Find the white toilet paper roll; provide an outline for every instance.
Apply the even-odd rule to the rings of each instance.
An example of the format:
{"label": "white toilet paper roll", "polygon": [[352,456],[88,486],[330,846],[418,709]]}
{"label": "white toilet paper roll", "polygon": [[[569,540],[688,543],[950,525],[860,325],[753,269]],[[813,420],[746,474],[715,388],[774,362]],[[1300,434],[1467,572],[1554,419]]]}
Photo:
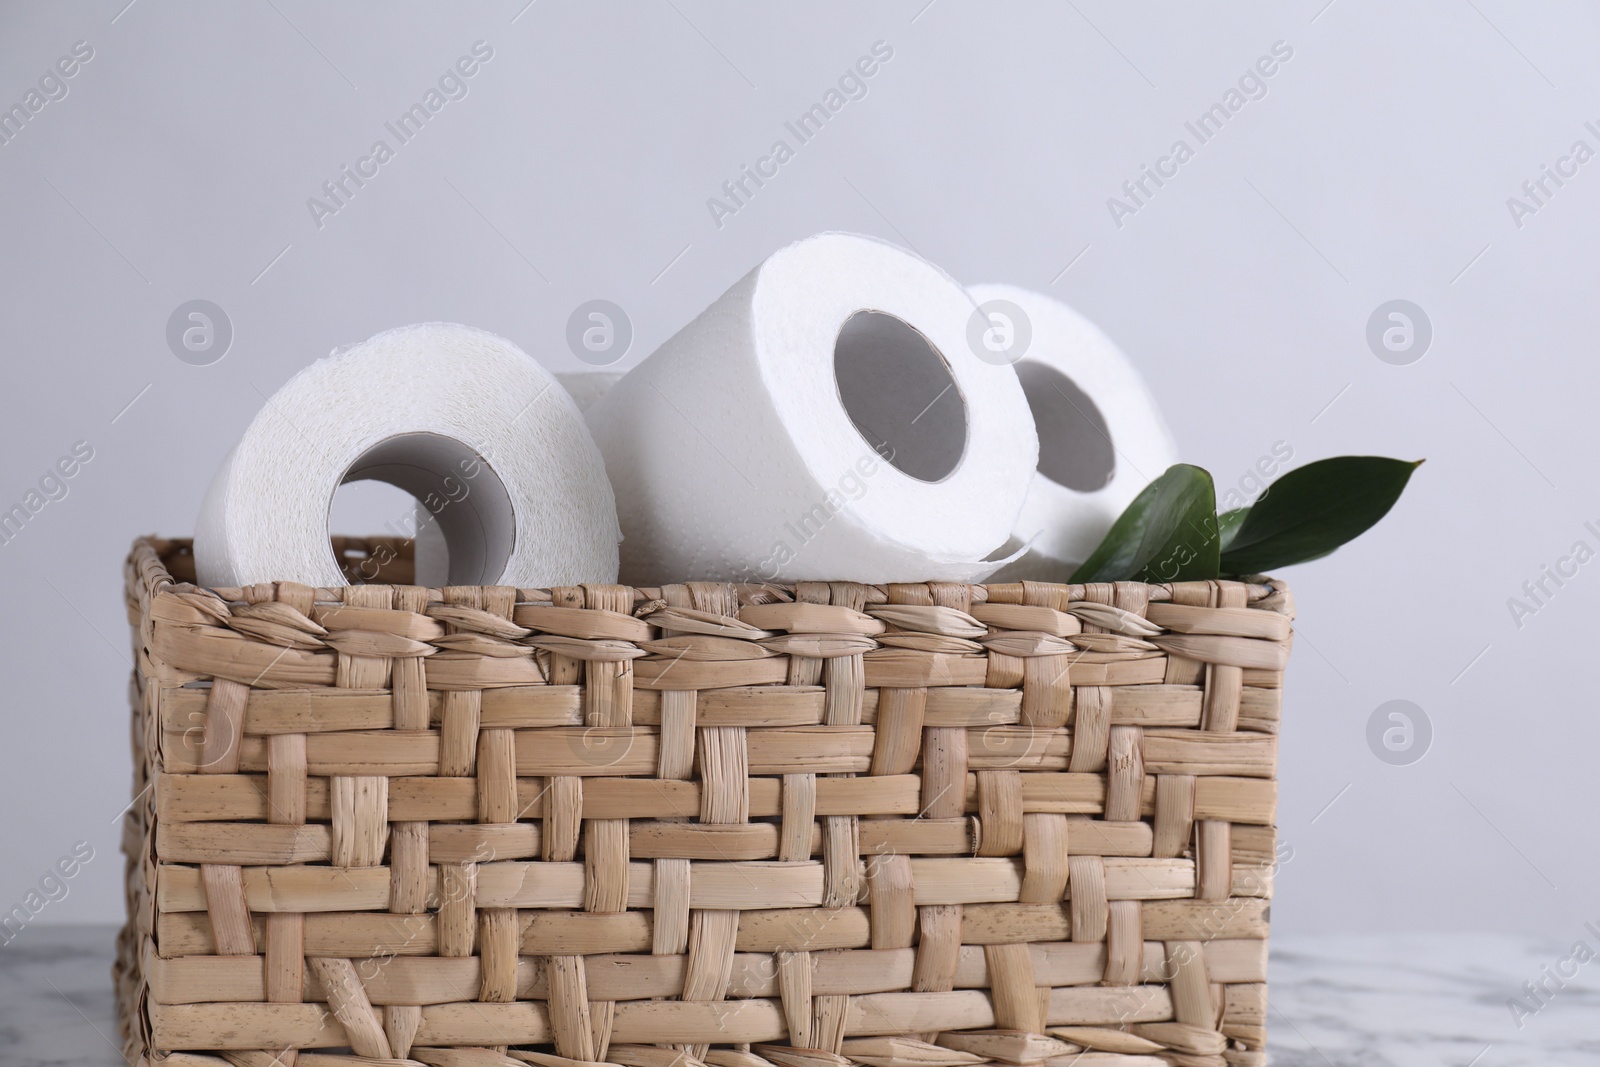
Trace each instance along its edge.
{"label": "white toilet paper roll", "polygon": [[1147,484],[1178,460],[1176,447],[1155,400],[1129,360],[1098,327],[1070,307],[1047,296],[1011,285],[985,284],[968,288],[979,305],[1011,316],[1007,303],[1020,311],[1024,321],[1010,324],[1015,339],[1028,335],[1023,354],[1014,365],[1031,408],[1039,439],[1038,469],[1013,532],[1030,550],[992,576],[993,581],[1063,581],[1097,546],[1119,514]]}
{"label": "white toilet paper roll", "polygon": [[1006,542],[1036,462],[1036,439],[1025,399],[1012,368],[978,359],[966,338],[976,304],[946,274],[914,255],[872,238],[830,232],[801,241],[772,255],[616,384],[587,414],[616,491],[623,531],[622,580],[640,585],[683,580],[841,579],[862,581],[973,580],[998,565],[982,561]]}
{"label": "white toilet paper roll", "polygon": [[280,579],[330,587],[346,583],[329,545],[329,510],[335,491],[345,482],[374,479],[404,488],[431,510],[448,546],[450,584],[561,585],[615,581],[619,536],[613,499],[600,456],[575,405],[550,374],[508,341],[483,331],[449,324],[430,323],[391,330],[330,355],[299,372],[270,399],[218,470],[202,507],[195,538],[197,569],[202,584],[232,586]]}
{"label": "white toilet paper roll", "polygon": [[597,401],[624,375],[621,371],[578,371],[557,373],[556,378],[572,397],[580,411],[586,412]]}
{"label": "white toilet paper roll", "polygon": [[[439,523],[434,521],[431,509],[419,501],[414,508],[413,522],[416,533],[414,545],[414,580],[419,585],[436,586],[448,583],[449,565],[448,546]],[[581,413],[585,411],[622,377],[621,371],[584,370],[571,372],[556,372],[556,379],[572,398]]]}
{"label": "white toilet paper roll", "polygon": [[416,532],[413,547],[415,584],[432,587],[449,584],[449,550],[441,526],[434,518],[432,511],[419,501],[414,507],[414,528]]}

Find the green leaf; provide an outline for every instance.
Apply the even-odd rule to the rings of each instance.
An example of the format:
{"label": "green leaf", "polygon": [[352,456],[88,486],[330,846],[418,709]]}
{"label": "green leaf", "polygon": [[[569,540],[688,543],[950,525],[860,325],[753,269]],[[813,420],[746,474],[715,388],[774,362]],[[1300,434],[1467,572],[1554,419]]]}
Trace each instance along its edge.
{"label": "green leaf", "polygon": [[1313,462],[1281,476],[1247,511],[1221,555],[1221,571],[1227,574],[1254,574],[1314,559],[1329,553],[1369,529],[1389,511],[1422,461],[1410,462],[1381,457],[1345,456]]}
{"label": "green leaf", "polygon": [[1075,571],[1070,580],[1075,583],[1132,580],[1163,582],[1216,578],[1219,573],[1219,546],[1213,480],[1208,472],[1194,465],[1176,464],[1147,486],[1121,514],[1091,556]]}
{"label": "green leaf", "polygon": [[1249,511],[1249,506],[1224,512],[1218,516],[1218,525],[1221,549],[1226,551]]}

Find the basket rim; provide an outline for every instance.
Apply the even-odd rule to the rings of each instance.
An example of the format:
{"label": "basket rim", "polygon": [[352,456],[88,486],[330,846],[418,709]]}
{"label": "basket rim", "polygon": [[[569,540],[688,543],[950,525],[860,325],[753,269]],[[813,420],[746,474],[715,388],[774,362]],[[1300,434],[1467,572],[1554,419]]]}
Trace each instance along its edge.
{"label": "basket rim", "polygon": [[[864,589],[867,605],[887,604],[890,586],[939,586],[970,589],[972,603],[1026,603],[1029,592],[1048,591],[1067,601],[1092,601],[1091,589],[1147,588],[1150,603],[1172,601],[1175,587],[1204,585],[1244,587],[1247,608],[1273,611],[1293,617],[1292,598],[1287,582],[1269,575],[1251,575],[1244,578],[1155,583],[1132,581],[1100,583],[1075,583],[1024,581],[998,583],[930,581],[870,583],[817,580],[762,582],[699,580],[679,584],[730,586],[741,593],[740,601],[766,596],[781,600],[792,599],[799,585],[847,585]],[[245,586],[207,586],[174,578],[168,566],[170,559],[192,557],[193,538],[145,534],[134,538],[127,563],[140,571],[147,591],[153,595],[169,587],[207,590],[232,603],[246,600]],[[335,535],[335,553],[386,548],[402,559],[411,551],[412,541],[395,537]],[[408,583],[371,582],[311,587],[317,603],[336,603],[343,600],[343,590],[358,585],[381,589],[418,588]],[[569,588],[631,588],[636,604],[661,600],[663,586],[631,586],[621,583],[580,583]],[[549,604],[553,587],[515,587],[517,604]],[[442,599],[444,588],[509,588],[504,586],[483,585],[458,587],[426,586],[430,601]]]}

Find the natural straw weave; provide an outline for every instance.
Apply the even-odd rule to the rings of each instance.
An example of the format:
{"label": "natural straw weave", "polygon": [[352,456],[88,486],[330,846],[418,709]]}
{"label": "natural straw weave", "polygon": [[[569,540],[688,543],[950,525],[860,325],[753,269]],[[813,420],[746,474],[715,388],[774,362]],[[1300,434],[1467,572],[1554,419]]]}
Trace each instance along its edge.
{"label": "natural straw weave", "polygon": [[[962,1067],[983,1064],[1262,1064],[1280,682],[1290,640],[1291,597],[1279,582],[1073,585],[847,584],[427,588],[369,584],[323,590],[284,582],[211,592],[195,587],[187,541],[138,540],[126,569],[137,662],[134,696],[135,801],[125,823],[129,912],[116,974],[129,1062],[233,1065],[394,1063],[654,1067]],[[350,540],[337,546],[357,574],[369,550],[386,578],[411,570],[402,545]]]}

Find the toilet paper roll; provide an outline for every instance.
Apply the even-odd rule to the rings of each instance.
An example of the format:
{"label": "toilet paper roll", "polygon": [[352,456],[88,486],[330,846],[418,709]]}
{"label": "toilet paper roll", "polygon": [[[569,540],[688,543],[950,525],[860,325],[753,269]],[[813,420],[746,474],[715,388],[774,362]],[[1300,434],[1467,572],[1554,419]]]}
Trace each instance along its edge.
{"label": "toilet paper roll", "polygon": [[[433,520],[433,512],[419,501],[414,509],[413,526],[416,532],[414,544],[414,581],[419,585],[432,586],[447,584],[449,572],[448,546],[439,523]],[[573,399],[580,412],[585,411],[622,377],[623,372],[590,370],[556,373],[555,378]]]}
{"label": "toilet paper roll", "polygon": [[[413,521],[415,530],[414,557],[415,582],[420,585],[435,586],[447,583],[449,570],[448,546],[443,533],[428,507],[419,502],[414,509]],[[623,372],[603,371],[556,372],[556,379],[572,398],[581,413],[585,411],[622,377]]]}
{"label": "toilet paper roll", "polygon": [[441,528],[428,507],[418,501],[414,509],[414,522],[415,536],[413,550],[415,584],[432,587],[449,584],[449,557],[448,546]]}
{"label": "toilet paper roll", "polygon": [[758,266],[627,375],[589,410],[588,419],[616,491],[623,531],[622,580],[636,584],[708,580],[840,579],[867,582],[977,579],[999,564],[984,560],[1007,541],[1037,458],[1032,420],[1014,371],[975,356],[966,335],[976,305],[950,277],[918,257],[872,238],[830,232],[787,246]]}
{"label": "toilet paper roll", "polygon": [[619,535],[612,493],[598,452],[574,403],[549,373],[508,341],[478,329],[431,322],[388,331],[317,361],[291,378],[258,414],[212,480],[197,526],[194,551],[202,584],[230,586],[285,579],[323,587],[347,584],[329,545],[329,510],[335,491],[345,482],[376,478],[408,491],[432,512],[448,546],[450,584],[506,584],[537,587],[615,581]]}
{"label": "toilet paper roll", "polygon": [[586,412],[597,401],[623,376],[623,372],[608,371],[557,372],[556,378],[572,397],[580,411]]}
{"label": "toilet paper roll", "polygon": [[1063,581],[1097,546],[1119,514],[1149,482],[1178,460],[1175,445],[1155,400],[1128,358],[1098,327],[1070,307],[1047,296],[1011,285],[985,284],[968,288],[984,311],[1020,320],[1006,324],[1015,339],[1027,338],[1015,368],[1033,414],[1039,441],[1038,467],[1014,531],[1018,540],[1029,545],[1028,551],[990,577],[995,581]]}

